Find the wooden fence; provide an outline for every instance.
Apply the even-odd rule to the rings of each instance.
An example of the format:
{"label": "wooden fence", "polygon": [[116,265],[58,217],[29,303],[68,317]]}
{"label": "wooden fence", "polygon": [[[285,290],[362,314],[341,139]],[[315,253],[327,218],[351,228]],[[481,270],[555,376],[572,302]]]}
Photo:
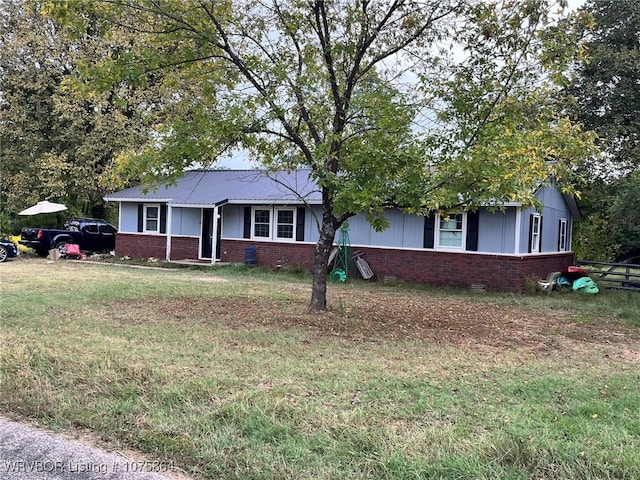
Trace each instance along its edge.
{"label": "wooden fence", "polygon": [[589,272],[591,277],[597,283],[599,287],[609,289],[635,291],[640,292],[640,264],[620,263],[613,263],[579,260],[577,265],[582,267]]}

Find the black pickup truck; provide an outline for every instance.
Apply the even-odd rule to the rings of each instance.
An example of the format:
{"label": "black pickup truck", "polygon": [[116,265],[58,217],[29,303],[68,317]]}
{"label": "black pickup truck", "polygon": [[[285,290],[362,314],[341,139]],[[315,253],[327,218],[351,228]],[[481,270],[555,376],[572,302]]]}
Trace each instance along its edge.
{"label": "black pickup truck", "polygon": [[27,228],[22,229],[19,243],[35,250],[38,255],[46,256],[49,250],[54,248],[62,249],[65,244],[77,244],[82,252],[97,252],[111,250],[115,248],[116,227],[101,219],[87,218],[69,218],[64,225],[64,229],[49,229]]}

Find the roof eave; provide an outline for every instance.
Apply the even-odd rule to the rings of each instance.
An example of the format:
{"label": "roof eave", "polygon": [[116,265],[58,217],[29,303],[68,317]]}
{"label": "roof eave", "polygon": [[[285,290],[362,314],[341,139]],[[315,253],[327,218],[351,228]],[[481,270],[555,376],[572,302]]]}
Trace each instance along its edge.
{"label": "roof eave", "polygon": [[120,197],[106,196],[102,198],[107,202],[120,202],[143,203],[169,203],[174,199],[170,198],[158,198],[140,197],[136,198],[130,197]]}
{"label": "roof eave", "polygon": [[568,207],[572,214],[573,218],[578,220],[582,218],[582,215],[580,209],[574,196],[570,194],[564,193],[563,192],[563,196]]}
{"label": "roof eave", "polygon": [[233,204],[241,204],[248,205],[246,204],[257,205],[287,205],[298,204],[321,205],[322,201],[318,199],[307,200],[297,199],[229,199],[226,203]]}

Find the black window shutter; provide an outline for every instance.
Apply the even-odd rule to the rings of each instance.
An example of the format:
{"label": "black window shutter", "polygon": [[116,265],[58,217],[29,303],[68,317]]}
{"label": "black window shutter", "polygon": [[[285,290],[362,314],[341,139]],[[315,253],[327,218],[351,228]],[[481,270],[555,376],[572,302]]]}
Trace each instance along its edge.
{"label": "black window shutter", "polygon": [[539,236],[540,240],[539,241],[539,252],[543,252],[543,218],[544,217],[540,216]]}
{"label": "black window shutter", "polygon": [[466,245],[466,251],[478,251],[479,221],[479,212],[477,211],[475,212],[469,212],[467,215],[467,222]]}
{"label": "black window shutter", "polygon": [[431,249],[434,248],[435,221],[435,216],[433,215],[425,216],[423,247]]}
{"label": "black window shutter", "polygon": [[161,205],[160,210],[160,233],[162,234],[166,233],[167,227],[166,229],[167,217],[167,206],[165,205]]}
{"label": "black window shutter", "polygon": [[296,229],[296,241],[304,241],[305,214],[306,210],[304,207],[297,208]]}
{"label": "black window shutter", "polygon": [[251,236],[251,221],[252,211],[251,207],[248,206],[244,208],[244,227],[243,238],[250,238]]}
{"label": "black window shutter", "polygon": [[534,215],[530,214],[529,230],[528,243],[528,253],[532,253],[532,247],[533,229]]}
{"label": "black window shutter", "polygon": [[137,231],[139,232],[143,232],[144,228],[144,205],[142,204],[138,204],[138,220]]}

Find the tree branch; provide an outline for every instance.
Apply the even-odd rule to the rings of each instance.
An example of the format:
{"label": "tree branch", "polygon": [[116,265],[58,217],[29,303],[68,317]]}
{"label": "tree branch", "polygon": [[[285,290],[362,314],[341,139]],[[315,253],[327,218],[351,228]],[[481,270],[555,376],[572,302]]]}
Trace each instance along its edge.
{"label": "tree branch", "polygon": [[[315,124],[310,117],[309,112],[305,105],[303,97],[298,84],[293,82],[288,77],[287,80],[295,95],[298,106],[300,110],[300,116],[307,126],[312,137],[317,146],[322,140]],[[283,23],[283,29],[292,42],[296,51],[297,57],[297,69],[296,78],[299,79],[302,74],[304,67],[304,61],[301,48],[297,38],[293,32],[291,32]],[[274,7],[279,19],[283,22],[283,13],[280,8],[278,1],[274,0]]]}
{"label": "tree branch", "polygon": [[269,105],[272,111],[276,116],[290,136],[293,143],[300,149],[310,165],[313,165],[313,155],[304,141],[283,114],[283,110],[275,103],[270,93],[259,79],[259,76],[252,71],[233,47],[226,32],[217,16],[202,1],[201,6],[209,17],[221,38],[222,42],[214,42],[214,46],[222,50],[229,56],[229,60],[240,72],[256,89],[262,97]]}

